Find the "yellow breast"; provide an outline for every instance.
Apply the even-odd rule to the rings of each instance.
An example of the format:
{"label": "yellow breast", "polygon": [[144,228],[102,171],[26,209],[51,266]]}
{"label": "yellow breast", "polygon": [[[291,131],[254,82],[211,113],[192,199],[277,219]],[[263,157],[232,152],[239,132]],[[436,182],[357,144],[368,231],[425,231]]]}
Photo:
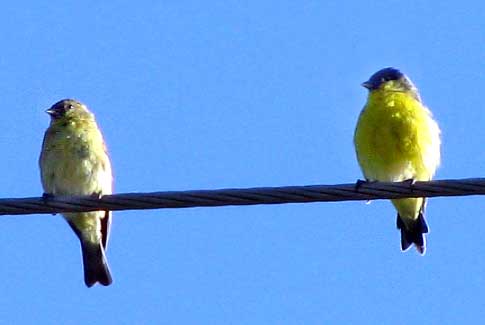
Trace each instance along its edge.
{"label": "yellow breast", "polygon": [[392,181],[398,181],[406,179],[430,180],[440,162],[440,141],[439,137],[440,131],[429,110],[414,98],[403,92],[377,90],[370,93],[367,104],[359,118],[354,138],[355,146],[359,162],[366,178],[371,180]]}
{"label": "yellow breast", "polygon": [[106,153],[102,136],[95,124],[84,121],[77,122],[61,123],[51,125],[46,133],[40,160],[42,180],[45,191],[52,194],[63,195],[89,195],[94,193],[111,194],[112,179],[110,162]]}

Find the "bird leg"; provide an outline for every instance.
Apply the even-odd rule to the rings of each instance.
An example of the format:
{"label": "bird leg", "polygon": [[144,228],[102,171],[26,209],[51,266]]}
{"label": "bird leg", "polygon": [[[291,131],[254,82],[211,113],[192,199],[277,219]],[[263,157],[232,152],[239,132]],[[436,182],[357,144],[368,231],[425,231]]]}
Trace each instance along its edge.
{"label": "bird leg", "polygon": [[[355,185],[355,191],[358,192],[361,186],[364,184],[376,183],[378,181],[374,180],[371,181],[367,179],[366,180],[358,179]],[[366,204],[370,204],[371,202],[371,200],[367,200],[366,203]]]}
{"label": "bird leg", "polygon": [[403,183],[410,186],[410,190],[412,194],[413,191],[413,186],[416,182],[416,180],[411,178],[409,179],[403,180],[402,183]]}
{"label": "bird leg", "polygon": [[371,180],[373,181],[366,179],[367,180],[358,179],[356,183],[355,184],[355,190],[358,191],[362,185],[367,183],[368,184],[374,183],[378,182],[375,180]]}
{"label": "bird leg", "polygon": [[[55,196],[53,194],[44,192],[42,195],[42,199],[44,203],[44,204],[48,204],[50,200],[52,200]],[[54,216],[58,213],[52,213],[53,217]]]}

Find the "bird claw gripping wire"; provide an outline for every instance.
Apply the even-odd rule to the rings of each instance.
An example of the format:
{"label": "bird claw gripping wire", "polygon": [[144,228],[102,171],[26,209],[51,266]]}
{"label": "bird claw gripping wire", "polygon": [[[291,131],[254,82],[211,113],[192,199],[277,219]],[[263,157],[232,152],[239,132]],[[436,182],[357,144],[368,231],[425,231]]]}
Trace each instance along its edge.
{"label": "bird claw gripping wire", "polygon": [[[358,179],[355,185],[355,190],[357,193],[362,186],[362,185],[367,184],[375,183],[378,181],[373,181]],[[367,205],[369,204],[373,201],[369,200],[368,200],[365,202]]]}
{"label": "bird claw gripping wire", "polygon": [[416,180],[411,178],[412,179],[407,179],[402,181],[402,183],[407,184],[405,185],[409,185],[410,191],[412,193],[414,189],[413,185],[416,183]]}
{"label": "bird claw gripping wire", "polygon": [[[44,192],[42,195],[42,199],[45,204],[48,204],[50,200],[51,201],[54,197],[54,195],[53,194]],[[58,213],[52,213],[53,217],[54,216]]]}

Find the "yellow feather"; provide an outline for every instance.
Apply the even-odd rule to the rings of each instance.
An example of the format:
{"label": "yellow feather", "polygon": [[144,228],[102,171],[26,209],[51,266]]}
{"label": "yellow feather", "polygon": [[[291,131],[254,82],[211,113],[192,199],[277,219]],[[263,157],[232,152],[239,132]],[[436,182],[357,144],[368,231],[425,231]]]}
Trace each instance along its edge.
{"label": "yellow feather", "polygon": [[[361,113],[355,133],[354,139],[358,160],[366,179],[382,181],[401,181],[409,179],[426,181],[432,178],[440,162],[440,131],[438,125],[432,118],[430,111],[419,101],[407,92],[389,90],[384,87],[370,92],[367,104]],[[413,199],[392,200],[403,219],[416,219],[420,208],[423,202],[423,198]]]}
{"label": "yellow feather", "polygon": [[[93,195],[98,196],[112,193],[112,174],[111,167],[102,136],[92,113],[90,113],[86,106],[72,99],[66,99],[56,103],[47,111],[51,117],[51,123],[45,134],[39,161],[41,172],[41,179],[45,193],[53,195]],[[63,213],[63,215],[80,240],[83,259],[85,284],[90,287],[97,282],[103,285],[111,284],[112,280],[106,258],[105,253],[109,232],[111,216],[109,211],[94,211],[90,212]]]}

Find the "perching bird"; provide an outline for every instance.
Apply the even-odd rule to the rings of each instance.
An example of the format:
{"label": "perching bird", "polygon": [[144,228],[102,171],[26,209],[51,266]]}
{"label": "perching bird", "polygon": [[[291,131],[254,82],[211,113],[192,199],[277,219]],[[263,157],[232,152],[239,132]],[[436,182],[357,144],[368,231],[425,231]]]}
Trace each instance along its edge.
{"label": "perching bird", "polygon": [[[50,125],[45,133],[39,162],[42,182],[45,197],[60,195],[91,195],[97,197],[112,193],[112,170],[103,137],[93,115],[84,104],[72,99],[65,99],[58,102],[46,111],[51,117]],[[80,240],[83,258],[85,283],[89,288],[97,282],[106,286],[111,284],[112,280],[105,254],[111,222],[111,211],[94,211],[93,212],[65,213],[63,215]]]}
{"label": "perching bird", "polygon": [[[359,117],[354,136],[354,143],[359,164],[367,181],[385,181],[394,182],[407,180],[414,181],[426,181],[431,180],[440,162],[440,130],[431,113],[423,104],[417,89],[408,77],[395,68],[386,68],[377,72],[361,85],[369,90],[367,102]],[[426,245],[424,235],[428,230],[424,215],[426,198],[408,198],[391,200],[397,211],[397,226],[401,231],[401,249],[404,251],[414,244],[420,253],[424,254]]]}

